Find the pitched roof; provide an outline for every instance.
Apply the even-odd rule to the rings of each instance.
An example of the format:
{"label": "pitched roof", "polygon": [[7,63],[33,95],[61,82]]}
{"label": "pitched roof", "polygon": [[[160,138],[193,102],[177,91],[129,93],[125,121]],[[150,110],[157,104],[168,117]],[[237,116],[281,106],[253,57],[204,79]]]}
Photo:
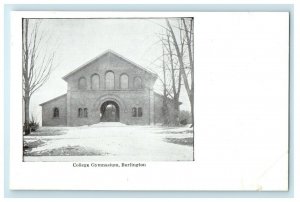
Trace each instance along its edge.
{"label": "pitched roof", "polygon": [[157,77],[157,74],[137,64],[121,55],[109,49],[108,50],[95,57],[87,62],[80,66],[63,77],[64,80],[68,79],[67,78],[80,70],[84,69],[87,65],[103,56],[108,53],[110,53],[130,63],[134,66],[141,69],[146,72],[150,74],[154,77]]}
{"label": "pitched roof", "polygon": [[61,95],[52,99],[47,101],[40,104],[38,105],[43,106],[45,104],[49,103],[50,102],[58,99],[63,97],[67,95],[68,94],[65,94]]}

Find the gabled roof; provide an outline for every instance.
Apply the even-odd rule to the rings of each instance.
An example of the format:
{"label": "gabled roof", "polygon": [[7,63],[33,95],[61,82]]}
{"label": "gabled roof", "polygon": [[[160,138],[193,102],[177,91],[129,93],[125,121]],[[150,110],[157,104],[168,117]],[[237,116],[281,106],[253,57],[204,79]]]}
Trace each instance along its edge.
{"label": "gabled roof", "polygon": [[52,99],[38,105],[43,106],[45,104],[49,103],[50,102],[58,99],[63,97],[67,95],[68,94],[65,94],[61,95]]}
{"label": "gabled roof", "polygon": [[154,77],[157,77],[157,74],[137,64],[121,55],[109,49],[110,50],[108,50],[104,52],[92,59],[80,66],[63,77],[64,81],[65,80],[72,75],[77,72],[83,69],[89,64],[93,62],[103,56],[108,53],[110,53],[130,63],[134,66],[150,74]]}

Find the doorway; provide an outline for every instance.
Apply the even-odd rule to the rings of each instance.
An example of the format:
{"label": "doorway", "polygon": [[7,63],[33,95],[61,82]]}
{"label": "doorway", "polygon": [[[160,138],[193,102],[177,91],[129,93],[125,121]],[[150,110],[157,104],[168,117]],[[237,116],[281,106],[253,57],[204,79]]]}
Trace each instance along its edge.
{"label": "doorway", "polygon": [[119,122],[120,120],[120,111],[119,107],[117,103],[113,101],[107,101],[103,103],[100,108],[100,122]]}

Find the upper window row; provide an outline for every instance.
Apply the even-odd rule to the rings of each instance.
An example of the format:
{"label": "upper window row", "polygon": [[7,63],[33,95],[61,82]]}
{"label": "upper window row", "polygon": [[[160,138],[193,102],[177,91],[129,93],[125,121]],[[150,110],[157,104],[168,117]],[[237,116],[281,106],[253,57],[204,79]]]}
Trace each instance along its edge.
{"label": "upper window row", "polygon": [[[112,71],[108,71],[105,75],[105,89],[115,89],[115,76],[113,72]],[[100,76],[97,74],[93,74],[91,77],[91,88],[92,90],[96,90],[100,89]],[[122,74],[120,77],[120,85],[119,83],[120,89],[128,89],[129,87],[129,79],[127,75],[126,74]],[[78,89],[83,90],[87,89],[87,82],[85,77],[81,77],[78,82]],[[142,87],[142,81],[140,77],[135,77],[133,83],[134,88],[137,89],[141,89]]]}

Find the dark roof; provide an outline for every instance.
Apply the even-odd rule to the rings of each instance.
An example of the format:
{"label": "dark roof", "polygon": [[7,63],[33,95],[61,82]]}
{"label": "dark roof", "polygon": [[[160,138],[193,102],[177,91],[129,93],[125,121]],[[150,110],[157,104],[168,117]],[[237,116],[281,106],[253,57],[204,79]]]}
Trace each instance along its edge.
{"label": "dark roof", "polygon": [[55,100],[56,100],[63,97],[67,95],[68,94],[64,94],[60,96],[59,96],[47,101],[40,104],[40,106],[44,106],[43,105]]}
{"label": "dark roof", "polygon": [[104,52],[97,56],[80,66],[63,77],[64,80],[68,79],[67,78],[80,70],[84,69],[87,65],[103,56],[108,53],[110,53],[130,63],[136,67],[137,67],[150,74],[155,77],[157,77],[157,74],[137,64],[121,55],[111,50],[108,50]]}

